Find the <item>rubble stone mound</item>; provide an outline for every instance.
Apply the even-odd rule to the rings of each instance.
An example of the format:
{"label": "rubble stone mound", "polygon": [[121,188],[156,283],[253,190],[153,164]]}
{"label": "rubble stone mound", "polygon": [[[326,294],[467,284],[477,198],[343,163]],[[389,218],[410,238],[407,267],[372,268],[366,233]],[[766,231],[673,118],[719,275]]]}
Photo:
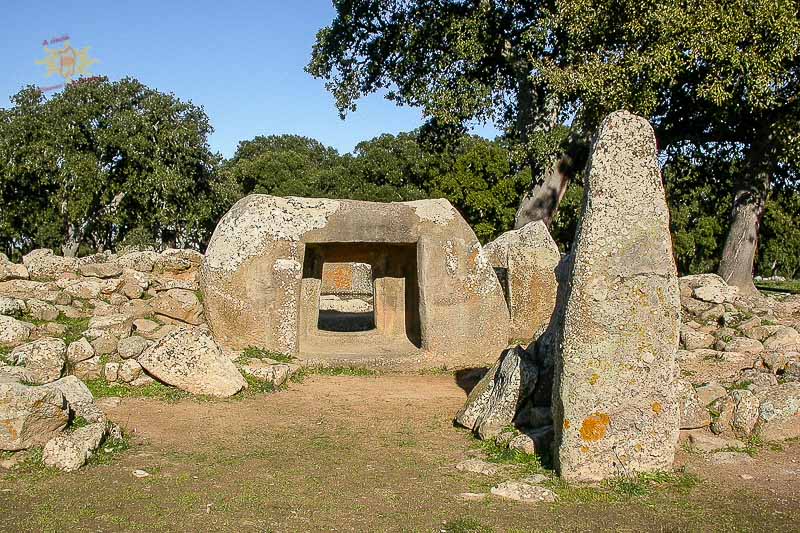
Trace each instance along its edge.
{"label": "rubble stone mound", "polygon": [[594,142],[586,180],[584,207],[575,242],[559,354],[556,365],[553,399],[557,465],[563,478],[574,481],[599,481],[619,474],[668,469],[672,467],[680,417],[675,380],[680,321],[679,289],[669,230],[669,216],[656,155],[655,135],[647,120],[623,111],[613,113],[604,120]]}
{"label": "rubble stone mound", "polygon": [[[228,350],[240,350],[250,346],[298,357],[309,362],[331,362],[394,367],[472,366],[493,361],[506,344],[509,317],[500,284],[472,229],[447,200],[388,203],[251,195],[238,201],[219,223],[209,243],[200,273],[200,285],[204,298],[205,316],[216,341]],[[365,331],[330,331],[320,327],[320,298],[323,282],[323,266],[336,263],[365,263],[371,267],[375,327]]]}

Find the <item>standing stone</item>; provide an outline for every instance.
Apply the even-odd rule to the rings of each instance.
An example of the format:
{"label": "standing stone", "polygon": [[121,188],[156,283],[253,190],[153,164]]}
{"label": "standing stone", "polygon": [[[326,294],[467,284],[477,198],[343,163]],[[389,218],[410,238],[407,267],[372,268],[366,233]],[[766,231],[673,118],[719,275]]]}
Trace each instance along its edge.
{"label": "standing stone", "polygon": [[562,477],[571,481],[598,481],[622,474],[670,469],[673,462],[680,418],[675,379],[680,320],[679,290],[669,231],[669,216],[657,160],[654,132],[646,120],[621,110],[604,119],[594,143],[587,176],[583,215],[576,236],[559,355],[557,359],[553,397],[557,463]]}

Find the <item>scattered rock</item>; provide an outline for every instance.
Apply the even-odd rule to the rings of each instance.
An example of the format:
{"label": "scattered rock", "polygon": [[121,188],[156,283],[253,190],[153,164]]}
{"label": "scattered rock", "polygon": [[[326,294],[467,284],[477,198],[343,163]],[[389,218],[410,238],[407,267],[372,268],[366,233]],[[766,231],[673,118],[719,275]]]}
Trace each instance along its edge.
{"label": "scattered rock", "polygon": [[534,388],[538,378],[538,370],[531,355],[518,346],[505,350],[498,361],[471,391],[464,406],[456,416],[455,422],[475,432],[483,439],[495,436],[506,426],[512,422],[521,403]]}
{"label": "scattered rock", "polygon": [[499,470],[497,465],[478,459],[467,459],[457,464],[456,469],[463,472],[468,472],[491,476],[497,474]]}
{"label": "scattered rock", "polygon": [[200,329],[191,329],[180,329],[169,334],[145,350],[139,358],[139,362],[150,375],[163,382],[194,394],[226,397],[234,395],[248,385],[231,361],[227,359],[208,333]]}
{"label": "scattered rock", "polygon": [[759,405],[754,431],[765,441],[774,441],[800,437],[800,383],[790,382],[770,388],[756,395]]}
{"label": "scattered rock", "polygon": [[20,321],[10,316],[0,315],[0,346],[9,347],[14,347],[28,340],[34,325]]}
{"label": "scattered rock", "polygon": [[717,465],[736,464],[745,464],[754,462],[754,459],[749,455],[743,452],[725,451],[719,451],[712,454],[709,458],[710,462]]}
{"label": "scattered rock", "polygon": [[110,316],[93,317],[89,323],[89,329],[102,331],[118,338],[128,337],[130,334],[133,323],[133,318],[129,316],[121,314],[108,315]]}
{"label": "scattered rock", "polygon": [[45,465],[56,468],[66,472],[72,472],[83,466],[100,444],[105,435],[106,423],[94,423],[78,429],[72,432],[59,435],[48,441],[44,447],[42,459]]}
{"label": "scattered rock", "polygon": [[147,472],[143,470],[139,469],[132,471],[132,475],[135,477],[140,478],[144,478],[149,476],[151,475]]}
{"label": "scattered rock", "polygon": [[21,316],[26,310],[26,306],[24,300],[0,296],[0,315],[15,317]]}
{"label": "scattered rock", "polygon": [[62,431],[67,426],[69,414],[67,402],[62,392],[54,388],[29,386],[13,382],[4,382],[0,379],[0,450],[15,451],[43,444]]}
{"label": "scattered rock", "polygon": [[244,373],[265,382],[270,383],[276,388],[281,386],[290,377],[300,369],[299,365],[280,363],[276,361],[259,359],[251,359],[238,365],[240,370]]}
{"label": "scattered rock", "polygon": [[491,489],[491,494],[504,498],[526,503],[547,502],[554,502],[558,498],[552,490],[542,487],[519,481],[506,481],[496,486]]}
{"label": "scattered rock", "polygon": [[152,300],[151,306],[156,313],[193,325],[198,325],[202,323],[202,319],[203,309],[196,294],[192,291],[181,289],[171,289],[161,293]]}
{"label": "scattered rock", "polygon": [[706,427],[711,424],[711,417],[707,408],[701,403],[693,386],[689,383],[683,380],[679,380],[677,385],[679,389],[680,415],[681,415],[680,429],[692,429]]}
{"label": "scattered rock", "polygon": [[119,381],[126,383],[130,383],[136,380],[142,373],[142,366],[134,359],[127,359],[120,365],[117,376]]}
{"label": "scattered rock", "polygon": [[111,262],[105,263],[93,263],[80,265],[78,269],[81,275],[89,277],[106,278],[110,278],[120,276],[122,273],[122,268],[119,264]]}
{"label": "scattered rock", "polygon": [[93,347],[86,338],[82,338],[69,344],[66,351],[66,358],[69,363],[73,365],[91,358],[95,356],[95,351]]}
{"label": "scattered rock", "polygon": [[117,350],[121,358],[126,359],[137,358],[150,344],[150,342],[144,338],[133,334],[132,336],[122,339],[118,342]]}
{"label": "scattered rock", "polygon": [[765,349],[771,351],[789,350],[796,351],[800,351],[800,333],[792,327],[782,327],[767,338],[763,344]]}
{"label": "scattered rock", "polygon": [[36,249],[22,257],[23,264],[26,268],[31,279],[36,280],[50,280],[57,279],[65,273],[70,273],[74,272],[76,264],[75,258],[56,256],[52,250],[48,249]]}
{"label": "scattered rock", "polygon": [[61,377],[66,361],[66,346],[63,340],[55,338],[44,338],[19,346],[12,351],[10,355],[15,364],[24,365],[25,369],[26,380],[36,384],[45,384],[56,380]]}

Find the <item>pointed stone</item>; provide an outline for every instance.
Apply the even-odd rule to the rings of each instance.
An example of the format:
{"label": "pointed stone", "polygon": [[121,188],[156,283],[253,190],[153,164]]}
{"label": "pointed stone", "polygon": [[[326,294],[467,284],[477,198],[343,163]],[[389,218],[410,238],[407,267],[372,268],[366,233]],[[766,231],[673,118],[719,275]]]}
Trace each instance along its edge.
{"label": "pointed stone", "polygon": [[598,481],[622,474],[669,469],[672,465],[680,418],[675,381],[680,319],[679,289],[669,230],[669,215],[657,160],[654,131],[645,119],[620,110],[605,118],[593,146],[586,183],[583,215],[576,236],[559,354],[557,358],[553,396],[557,462],[562,476],[569,481]]}

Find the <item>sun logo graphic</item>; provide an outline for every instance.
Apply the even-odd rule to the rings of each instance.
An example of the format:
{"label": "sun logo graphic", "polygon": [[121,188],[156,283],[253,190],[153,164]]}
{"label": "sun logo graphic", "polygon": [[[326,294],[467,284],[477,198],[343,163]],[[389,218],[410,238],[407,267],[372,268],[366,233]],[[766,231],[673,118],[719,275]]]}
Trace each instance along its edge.
{"label": "sun logo graphic", "polygon": [[[75,77],[82,74],[91,74],[88,69],[93,64],[98,63],[98,60],[90,57],[88,46],[81,49],[77,49],[71,46],[68,35],[42,42],[46,56],[42,59],[36,61],[36,64],[44,64],[47,68],[47,77],[57,74],[69,82]],[[50,48],[48,44],[58,43],[63,42],[62,48]]]}

